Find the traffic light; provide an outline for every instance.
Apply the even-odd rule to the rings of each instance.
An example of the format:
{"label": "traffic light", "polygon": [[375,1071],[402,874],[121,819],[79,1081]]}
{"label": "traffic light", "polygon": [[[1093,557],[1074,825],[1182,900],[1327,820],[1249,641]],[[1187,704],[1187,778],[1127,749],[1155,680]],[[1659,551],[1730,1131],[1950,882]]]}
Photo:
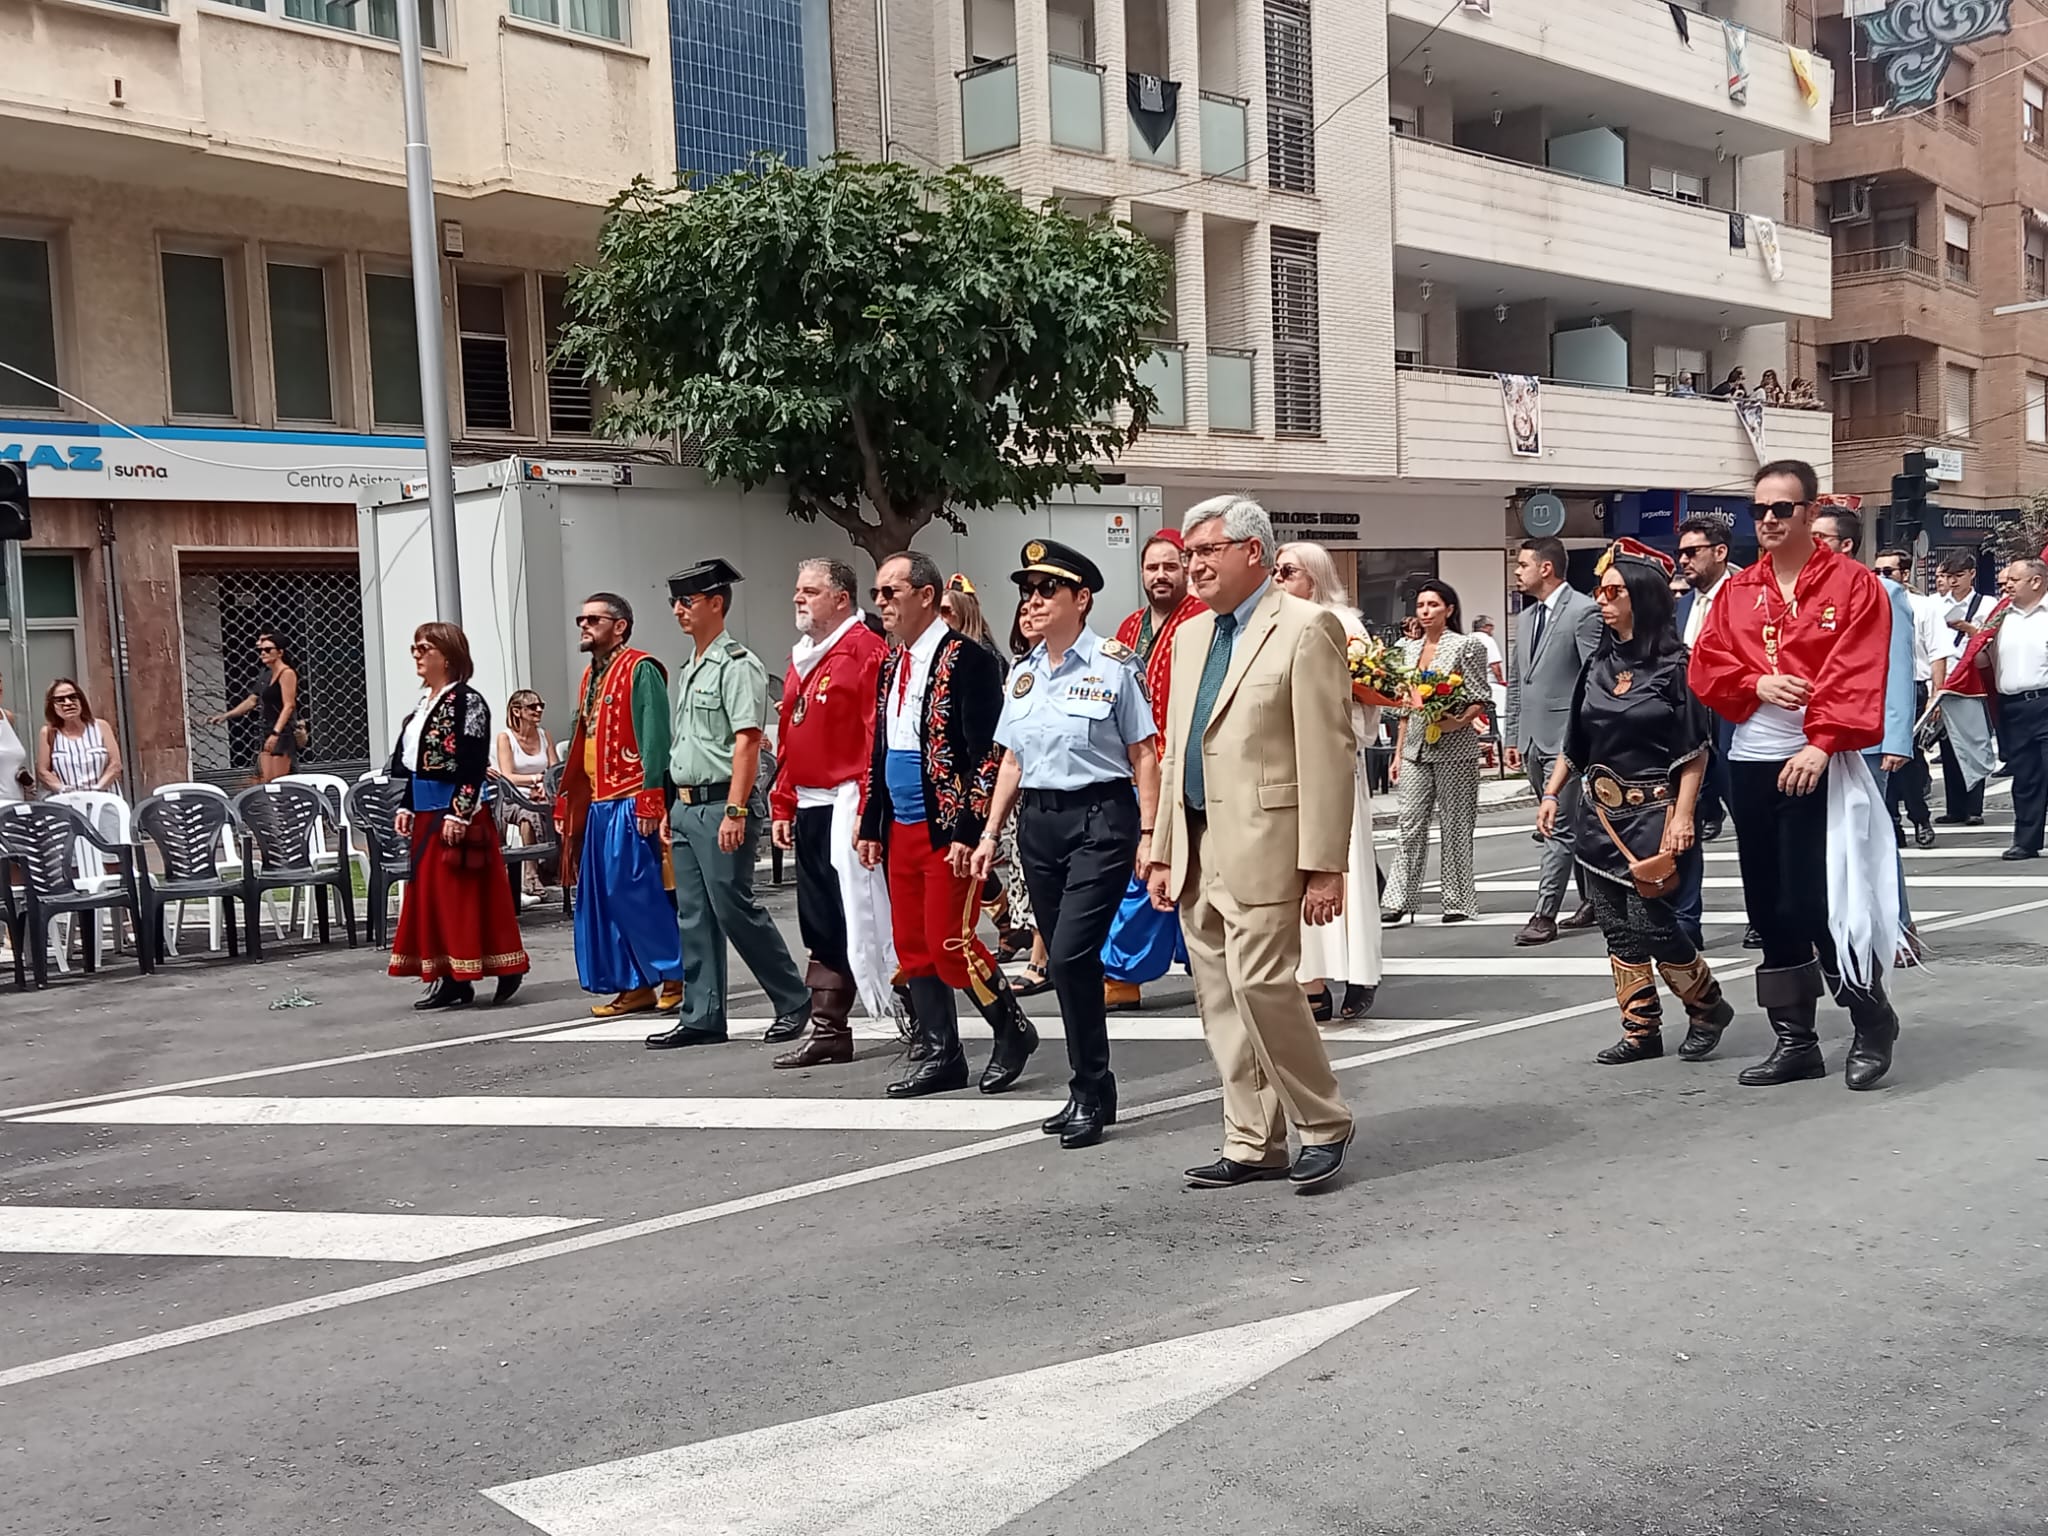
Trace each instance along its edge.
{"label": "traffic light", "polygon": [[31,535],[30,497],[26,464],[18,460],[0,459],[0,541],[15,540],[26,542]]}
{"label": "traffic light", "polygon": [[1935,463],[1929,455],[1915,451],[1903,457],[1903,473],[1893,477],[1891,503],[1894,538],[1906,537],[1900,530],[1916,531],[1925,523],[1930,476]]}

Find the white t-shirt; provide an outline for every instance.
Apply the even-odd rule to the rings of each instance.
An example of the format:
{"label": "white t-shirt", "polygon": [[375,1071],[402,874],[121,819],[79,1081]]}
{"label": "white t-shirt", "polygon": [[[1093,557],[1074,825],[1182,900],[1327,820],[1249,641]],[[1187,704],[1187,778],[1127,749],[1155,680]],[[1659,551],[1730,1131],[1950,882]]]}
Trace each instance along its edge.
{"label": "white t-shirt", "polygon": [[1809,745],[1803,727],[1805,711],[1788,709],[1761,702],[1751,718],[1735,724],[1729,754],[1731,760],[1746,762],[1784,762]]}

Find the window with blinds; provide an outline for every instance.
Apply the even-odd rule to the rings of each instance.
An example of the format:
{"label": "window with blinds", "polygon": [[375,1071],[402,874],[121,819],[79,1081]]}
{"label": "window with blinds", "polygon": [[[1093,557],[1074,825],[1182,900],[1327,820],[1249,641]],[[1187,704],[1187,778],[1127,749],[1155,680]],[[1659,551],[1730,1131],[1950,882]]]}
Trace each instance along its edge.
{"label": "window with blinds", "polygon": [[1686,392],[1695,392],[1709,384],[1709,359],[1705,350],[1672,346],[1655,346],[1653,350],[1653,389],[1659,393],[1672,393],[1683,380]]}
{"label": "window with blinds", "polygon": [[1975,370],[1959,365],[1951,364],[1946,367],[1944,378],[1944,433],[1950,435],[1968,436],[1972,430],[1974,394]]}
{"label": "window with blinds", "polygon": [[507,321],[506,289],[495,284],[461,283],[457,287],[458,334],[464,423],[467,432],[512,432],[514,425],[511,379],[511,347]]}
{"label": "window with blinds", "polygon": [[1316,234],[1275,228],[1271,231],[1272,317],[1275,427],[1280,434],[1315,436],[1321,433],[1321,405],[1319,323],[1319,270]]}
{"label": "window with blinds", "polygon": [[2023,81],[2023,140],[2030,145],[2042,146],[2048,134],[2048,85],[2030,75]]}
{"label": "window with blinds", "polygon": [[1397,310],[1394,315],[1395,361],[1397,368],[1412,368],[1422,366],[1424,359],[1426,326],[1424,316],[1420,313]]}
{"label": "window with blinds", "polygon": [[2048,378],[2029,374],[2026,379],[2025,410],[2025,430],[2027,443],[2048,446]]}
{"label": "window with blinds", "polygon": [[561,334],[567,322],[564,279],[547,277],[543,281],[543,307],[547,338],[546,389],[549,428],[552,435],[588,436],[593,432],[596,412],[595,389],[585,376],[585,364],[579,357],[559,352]]}
{"label": "window with blinds", "polygon": [[1271,188],[1306,193],[1315,191],[1313,55],[1309,7],[1305,0],[1266,0],[1264,15],[1268,120],[1267,164]]}
{"label": "window with blinds", "polygon": [[2035,226],[2025,231],[2023,251],[2023,272],[2026,298],[2033,301],[2048,296],[2048,231]]}
{"label": "window with blinds", "polygon": [[1949,208],[1944,215],[1945,262],[1949,280],[1969,284],[1972,280],[1971,245],[1973,222],[1969,217]]}

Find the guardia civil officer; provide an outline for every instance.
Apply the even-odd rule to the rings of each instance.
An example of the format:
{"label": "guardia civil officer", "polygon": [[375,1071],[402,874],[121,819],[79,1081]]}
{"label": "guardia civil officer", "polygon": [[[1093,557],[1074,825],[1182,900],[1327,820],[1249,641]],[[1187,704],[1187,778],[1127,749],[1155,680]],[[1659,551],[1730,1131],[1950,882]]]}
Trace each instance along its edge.
{"label": "guardia civil officer", "polygon": [[1156,729],[1133,648],[1095,633],[1086,622],[1105,580],[1093,560],[1063,543],[1033,540],[1023,547],[1023,567],[1012,575],[1019,588],[1021,628],[1033,647],[1011,673],[994,740],[1004,749],[984,836],[974,855],[974,878],[984,879],[995,858],[997,835],[1013,805],[1021,805],[1017,845],[1034,910],[1048,946],[1051,978],[1061,1006],[1072,1073],[1069,1103],[1042,1126],[1069,1148],[1094,1145],[1116,1117],[1116,1091],[1110,1061],[1101,952],[1133,869],[1145,867],[1160,785]]}
{"label": "guardia civil officer", "polygon": [[755,894],[752,880],[767,795],[759,774],[769,708],[766,666],[727,631],[726,623],[739,570],[716,556],[670,578],[671,606],[679,625],[693,642],[691,658],[676,670],[668,777],[676,798],[670,816],[675,905],[684,964],[684,995],[677,1025],[646,1040],[648,1048],[665,1049],[724,1042],[727,1037],[728,937],[765,991],[777,1016],[767,1038],[780,1041],[800,1035],[808,1019],[810,996],[782,937]]}

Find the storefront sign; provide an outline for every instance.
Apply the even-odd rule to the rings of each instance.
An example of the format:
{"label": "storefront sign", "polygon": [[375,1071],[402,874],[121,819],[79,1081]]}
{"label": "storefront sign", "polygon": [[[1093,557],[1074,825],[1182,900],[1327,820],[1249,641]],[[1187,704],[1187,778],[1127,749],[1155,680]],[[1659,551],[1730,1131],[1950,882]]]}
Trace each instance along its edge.
{"label": "storefront sign", "polygon": [[572,461],[560,462],[521,460],[519,473],[522,480],[533,483],[626,486],[632,484],[632,467],[628,464]]}
{"label": "storefront sign", "polygon": [[359,489],[423,472],[423,445],[418,438],[332,433],[266,432],[232,428],[212,429],[139,427],[131,431],[113,425],[0,419],[0,457],[27,463],[32,496],[53,498],[354,504]]}
{"label": "storefront sign", "polygon": [[1998,536],[2004,527],[2020,517],[2019,509],[1992,509],[1929,507],[1924,529],[1930,540],[1937,545],[1975,545]]}

